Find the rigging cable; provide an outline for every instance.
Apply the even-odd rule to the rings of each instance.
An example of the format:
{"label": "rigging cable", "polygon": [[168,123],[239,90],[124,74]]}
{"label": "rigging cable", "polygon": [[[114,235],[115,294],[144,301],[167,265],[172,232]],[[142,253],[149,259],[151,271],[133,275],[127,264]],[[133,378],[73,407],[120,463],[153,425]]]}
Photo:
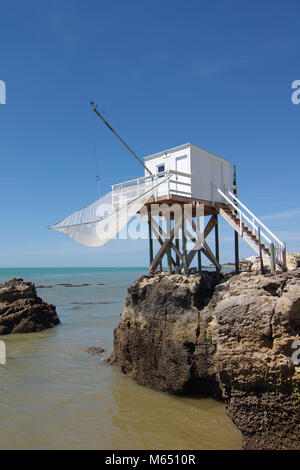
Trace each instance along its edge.
{"label": "rigging cable", "polygon": [[98,193],[99,199],[101,196],[101,179],[99,175],[99,164],[97,156],[97,144],[96,140],[95,123],[95,118],[91,110],[91,120],[92,130],[94,145],[94,155],[96,171],[96,181],[98,189]]}

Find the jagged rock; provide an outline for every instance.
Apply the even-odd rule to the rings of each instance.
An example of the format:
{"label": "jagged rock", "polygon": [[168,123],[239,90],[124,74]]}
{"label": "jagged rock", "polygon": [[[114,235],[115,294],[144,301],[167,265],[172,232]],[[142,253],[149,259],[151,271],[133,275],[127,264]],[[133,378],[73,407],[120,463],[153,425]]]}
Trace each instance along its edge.
{"label": "jagged rock", "polygon": [[141,384],[172,393],[184,393],[193,391],[223,397],[227,405],[228,414],[243,434],[243,449],[299,449],[300,436],[299,421],[299,369],[292,359],[293,345],[300,335],[300,269],[293,271],[262,276],[256,272],[242,273],[236,276],[227,276],[216,286],[216,278],[208,274],[192,276],[176,275],[143,276],[129,288],[119,327],[115,330],[114,349],[109,361],[119,365],[122,371]]}
{"label": "jagged rock", "polygon": [[[261,270],[261,266],[260,257],[256,256],[250,256],[250,257],[242,259],[239,264],[241,272],[246,271],[244,272],[259,271]],[[270,271],[270,265],[264,262],[263,264],[266,271]]]}
{"label": "jagged rock", "polygon": [[[240,271],[243,272],[260,271],[261,267],[260,266],[260,258],[257,256],[251,256],[240,260]],[[300,253],[294,252],[286,252],[286,267],[288,271],[296,269],[300,267]],[[264,262],[264,267],[266,271],[270,271],[270,266]],[[279,271],[278,267],[277,268]]]}
{"label": "jagged rock", "polygon": [[[113,363],[118,361],[123,372],[129,375],[139,383],[157,389],[174,393],[181,393],[189,388],[193,368],[195,364],[194,355],[197,343],[202,343],[207,317],[199,317],[199,310],[207,304],[213,292],[216,282],[216,276],[212,274],[205,274],[187,277],[181,274],[169,276],[162,273],[153,277],[144,275],[129,288],[120,326],[115,330],[114,351],[109,360]],[[204,357],[196,366],[202,369],[201,380],[210,389],[214,384],[209,375]],[[201,353],[206,356],[206,349]],[[207,344],[208,349],[212,346]]]}
{"label": "jagged rock", "polygon": [[45,329],[50,328],[61,322],[56,313],[55,306],[47,303],[37,296],[34,284],[30,282],[25,282],[21,279],[14,278],[0,285],[0,335],[4,335],[12,333],[24,333],[41,331]]}
{"label": "jagged rock", "polygon": [[300,267],[300,253],[294,252],[295,253],[292,252],[288,253],[287,253],[286,257],[287,269],[290,270],[296,269]]}

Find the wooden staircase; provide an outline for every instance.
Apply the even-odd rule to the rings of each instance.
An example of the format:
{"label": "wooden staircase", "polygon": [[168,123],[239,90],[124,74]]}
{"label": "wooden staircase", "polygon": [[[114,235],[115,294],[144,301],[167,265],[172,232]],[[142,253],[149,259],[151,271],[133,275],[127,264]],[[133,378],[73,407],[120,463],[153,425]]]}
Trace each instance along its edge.
{"label": "wooden staircase", "polygon": [[[226,202],[225,204],[214,204],[219,213],[233,228],[248,244],[257,254],[263,258],[265,262],[270,263],[271,271],[276,270],[276,265],[282,268],[286,268],[286,245],[268,229],[258,217],[254,214],[238,199],[236,195],[229,191],[225,193],[218,187],[218,192],[223,197]],[[268,245],[265,244],[267,241]]]}
{"label": "wooden staircase", "polygon": [[[253,232],[245,223],[241,221],[240,217],[236,214],[234,210],[229,207],[224,207],[218,206],[219,213],[241,236],[254,250],[258,255],[260,251],[259,246],[259,240],[257,235],[253,233]],[[267,258],[266,261],[269,261],[270,257],[270,249],[262,242],[260,243],[264,258]]]}

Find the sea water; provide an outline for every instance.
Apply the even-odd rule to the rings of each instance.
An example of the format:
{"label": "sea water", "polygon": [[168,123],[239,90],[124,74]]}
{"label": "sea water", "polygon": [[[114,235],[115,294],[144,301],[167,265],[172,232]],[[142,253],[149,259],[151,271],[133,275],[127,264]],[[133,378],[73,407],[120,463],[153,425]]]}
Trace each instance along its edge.
{"label": "sea water", "polygon": [[[210,398],[190,397],[177,397],[140,386],[119,371],[118,367],[107,365],[104,360],[113,350],[113,330],[118,324],[128,286],[142,274],[147,272],[144,268],[1,268],[0,273],[0,283],[15,276],[48,287],[37,289],[40,297],[56,306],[61,322],[59,326],[37,333],[9,335],[0,337],[6,344],[6,365],[0,365],[0,449],[175,449],[239,449],[241,445],[241,434],[226,415],[225,404]],[[106,350],[102,355],[90,355],[85,350],[91,346],[99,346]],[[67,287],[62,284],[88,284],[80,287]]]}

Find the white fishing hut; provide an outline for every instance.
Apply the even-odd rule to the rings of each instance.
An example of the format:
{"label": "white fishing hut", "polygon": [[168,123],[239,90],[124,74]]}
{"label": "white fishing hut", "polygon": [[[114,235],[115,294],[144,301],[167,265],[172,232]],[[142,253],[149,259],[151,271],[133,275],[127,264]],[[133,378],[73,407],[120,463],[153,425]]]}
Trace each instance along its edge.
{"label": "white fishing hut", "polygon": [[[232,165],[230,161],[226,160],[190,143],[186,144],[144,157],[145,164],[152,174],[158,178],[163,177],[169,173],[173,173],[171,179],[162,184],[158,189],[158,196],[174,194],[204,201],[225,203],[224,199],[217,189],[221,189],[225,193],[232,189]],[[147,177],[149,173],[145,169],[145,176]]]}

